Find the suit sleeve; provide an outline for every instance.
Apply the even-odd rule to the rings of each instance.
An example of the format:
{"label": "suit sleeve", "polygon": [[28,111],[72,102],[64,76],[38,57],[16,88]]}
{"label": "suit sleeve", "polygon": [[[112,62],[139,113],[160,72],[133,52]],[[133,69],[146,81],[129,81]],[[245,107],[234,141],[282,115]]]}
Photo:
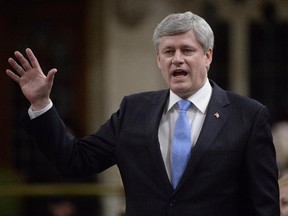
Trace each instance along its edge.
{"label": "suit sleeve", "polygon": [[280,215],[279,206],[278,175],[276,161],[275,151],[270,128],[270,116],[267,108],[262,106],[261,107],[255,117],[251,130],[246,150],[245,159],[244,176],[247,188],[246,192],[248,192],[247,197],[248,208],[250,209],[254,216],[275,216]]}
{"label": "suit sleeve", "polygon": [[[42,115],[30,121],[29,115],[25,116],[22,122],[23,127],[36,145],[60,175],[64,177],[75,178],[81,178],[98,173],[116,164],[115,147],[117,140],[117,136],[119,129],[120,121],[120,109],[112,115],[110,119],[97,130],[94,134],[81,138],[77,138],[68,132],[54,105],[51,109]],[[122,106],[124,110],[125,103],[123,101]]]}

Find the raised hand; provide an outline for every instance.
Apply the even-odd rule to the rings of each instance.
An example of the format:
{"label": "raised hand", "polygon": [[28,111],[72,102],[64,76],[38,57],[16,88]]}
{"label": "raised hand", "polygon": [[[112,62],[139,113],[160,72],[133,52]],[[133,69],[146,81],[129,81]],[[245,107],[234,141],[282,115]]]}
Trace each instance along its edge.
{"label": "raised hand", "polygon": [[53,84],[53,79],[57,71],[55,68],[50,70],[46,77],[39,64],[37,59],[33,53],[31,49],[27,48],[26,53],[28,57],[28,61],[19,51],[14,52],[15,56],[19,61],[21,65],[18,64],[13,58],[9,58],[8,61],[9,63],[18,74],[17,74],[12,71],[8,69],[6,71],[7,75],[13,80],[19,84],[24,95],[30,102],[34,111],[40,110],[48,105],[50,101],[50,95]]}

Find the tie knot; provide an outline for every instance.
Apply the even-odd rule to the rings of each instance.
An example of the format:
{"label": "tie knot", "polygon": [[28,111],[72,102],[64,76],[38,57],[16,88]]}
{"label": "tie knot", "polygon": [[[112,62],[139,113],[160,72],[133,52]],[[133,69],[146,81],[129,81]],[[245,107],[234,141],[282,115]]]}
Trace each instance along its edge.
{"label": "tie knot", "polygon": [[189,100],[188,100],[182,99],[184,100],[181,100],[177,102],[180,109],[180,110],[187,111],[190,107],[192,104]]}

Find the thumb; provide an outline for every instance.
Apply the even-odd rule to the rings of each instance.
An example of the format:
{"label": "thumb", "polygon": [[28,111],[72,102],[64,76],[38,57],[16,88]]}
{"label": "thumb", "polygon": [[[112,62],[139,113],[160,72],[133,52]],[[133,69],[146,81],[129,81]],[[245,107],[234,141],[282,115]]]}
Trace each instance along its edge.
{"label": "thumb", "polygon": [[55,69],[51,69],[48,73],[47,76],[48,82],[53,82],[53,80],[57,71],[57,69],[53,68]]}

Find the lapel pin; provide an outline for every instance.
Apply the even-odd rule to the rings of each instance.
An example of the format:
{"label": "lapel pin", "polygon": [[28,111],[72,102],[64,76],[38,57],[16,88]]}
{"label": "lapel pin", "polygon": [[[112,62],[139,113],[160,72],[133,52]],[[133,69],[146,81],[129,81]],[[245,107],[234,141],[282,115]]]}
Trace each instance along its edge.
{"label": "lapel pin", "polygon": [[218,112],[217,112],[213,115],[217,118],[221,117],[220,116]]}

